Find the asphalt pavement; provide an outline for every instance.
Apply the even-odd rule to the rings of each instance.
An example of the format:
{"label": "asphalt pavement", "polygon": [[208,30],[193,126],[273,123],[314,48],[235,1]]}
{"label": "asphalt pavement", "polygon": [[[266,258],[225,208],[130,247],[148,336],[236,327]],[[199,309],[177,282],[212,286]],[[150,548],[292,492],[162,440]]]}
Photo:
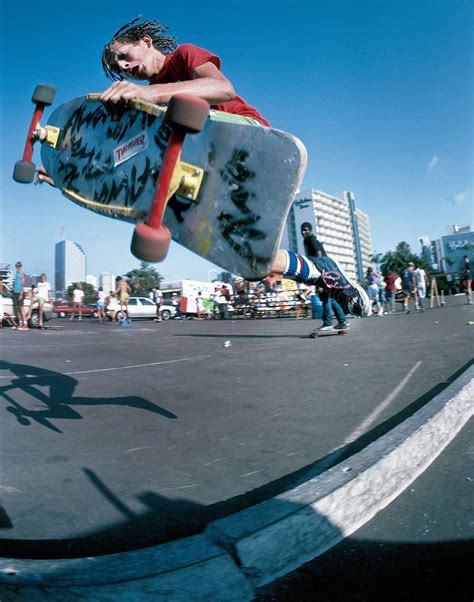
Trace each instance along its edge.
{"label": "asphalt pavement", "polygon": [[[118,553],[171,542],[203,532],[209,522],[225,517],[308,481],[361,450],[430,402],[473,364],[474,310],[460,297],[448,299],[448,306],[415,313],[352,320],[348,335],[309,339],[308,334],[320,321],[288,319],[206,321],[134,322],[128,327],[97,323],[93,318],[75,322],[54,319],[46,331],[17,332],[5,329],[0,333],[3,355],[0,367],[2,464],[1,557],[37,559],[72,558]],[[458,465],[457,452],[450,452],[451,462]]]}

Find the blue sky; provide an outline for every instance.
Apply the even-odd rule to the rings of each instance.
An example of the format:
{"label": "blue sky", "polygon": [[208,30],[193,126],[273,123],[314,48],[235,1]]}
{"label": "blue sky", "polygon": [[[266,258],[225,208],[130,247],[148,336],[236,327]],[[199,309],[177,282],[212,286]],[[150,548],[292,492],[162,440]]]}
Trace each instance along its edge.
{"label": "blue sky", "polygon": [[[37,83],[48,83],[57,87],[56,105],[76,96],[102,90],[108,85],[100,65],[101,48],[117,28],[138,14],[165,22],[180,43],[191,42],[213,51],[222,58],[222,69],[240,95],[260,110],[273,126],[293,133],[305,143],[310,159],[302,189],[315,188],[340,197],[345,189],[353,191],[359,208],[370,216],[374,252],[385,252],[404,239],[418,252],[418,235],[425,234],[434,239],[446,233],[448,225],[473,223],[473,13],[471,1],[449,0],[334,0],[305,2],[301,0],[178,1],[173,3],[76,0],[73,4],[62,1],[0,0],[2,89],[0,111],[3,139],[1,147],[1,229],[0,262],[22,260],[27,274],[46,271],[51,281],[54,273],[54,244],[63,237],[81,243],[88,257],[88,273],[95,275],[105,271],[120,275],[139,265],[128,249],[134,226],[95,215],[75,206],[51,187],[14,184],[11,175],[14,163],[22,155],[27,127],[32,114],[31,93]],[[173,243],[168,258],[156,268],[166,278],[208,279],[215,267]],[[39,163],[39,148],[34,157]]]}

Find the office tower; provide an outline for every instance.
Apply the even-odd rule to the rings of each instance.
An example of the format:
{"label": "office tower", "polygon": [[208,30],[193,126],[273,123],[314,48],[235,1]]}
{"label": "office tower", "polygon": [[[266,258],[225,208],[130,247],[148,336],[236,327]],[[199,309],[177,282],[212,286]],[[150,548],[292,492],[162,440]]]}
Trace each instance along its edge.
{"label": "office tower", "polygon": [[86,277],[86,254],[80,245],[76,242],[64,240],[55,244],[55,287],[57,295],[64,295],[69,285],[75,282],[84,282]]}

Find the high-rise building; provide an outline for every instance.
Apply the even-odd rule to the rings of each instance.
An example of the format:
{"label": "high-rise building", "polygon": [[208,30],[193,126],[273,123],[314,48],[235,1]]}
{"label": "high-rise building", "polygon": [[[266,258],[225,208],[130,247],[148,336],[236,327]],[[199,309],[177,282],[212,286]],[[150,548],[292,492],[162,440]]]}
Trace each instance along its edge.
{"label": "high-rise building", "polygon": [[115,291],[116,289],[115,280],[115,276],[106,272],[99,275],[99,287],[102,287],[102,290],[108,294],[111,291]]}
{"label": "high-rise building", "polygon": [[290,210],[282,238],[281,247],[289,249],[304,255],[304,245],[300,230],[302,222],[309,222],[312,226],[314,235],[323,243],[326,253],[337,261],[350,278],[363,282],[367,268],[371,265],[372,248],[369,217],[356,207],[352,192],[345,192],[343,199],[312,189],[297,194]]}
{"label": "high-rise building", "polygon": [[59,242],[55,246],[55,287],[57,295],[64,295],[68,286],[74,282],[84,282],[86,277],[86,255],[83,249],[78,243],[71,241],[64,240]]}

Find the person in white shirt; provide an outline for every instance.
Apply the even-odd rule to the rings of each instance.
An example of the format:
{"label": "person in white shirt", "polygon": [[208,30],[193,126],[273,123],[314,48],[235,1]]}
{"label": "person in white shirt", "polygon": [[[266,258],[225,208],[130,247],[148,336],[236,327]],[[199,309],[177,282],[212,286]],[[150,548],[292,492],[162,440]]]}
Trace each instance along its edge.
{"label": "person in white shirt", "polygon": [[82,305],[84,297],[84,292],[81,283],[77,283],[72,295],[73,299],[73,311],[70,320],[74,320],[75,314],[75,310],[78,309],[78,321],[82,320]]}
{"label": "person in white shirt", "polygon": [[103,287],[99,287],[96,298],[97,300],[97,311],[98,319],[99,323],[102,323],[103,319],[105,319],[106,295],[104,291],[103,292]]}
{"label": "person in white shirt", "polygon": [[162,321],[160,310],[161,310],[161,306],[163,303],[163,296],[161,291],[156,287],[155,286],[152,290],[151,295],[153,301],[156,305],[156,316],[155,321]]}
{"label": "person in white shirt", "polygon": [[422,312],[425,309],[424,304],[424,300],[426,296],[426,290],[428,279],[425,270],[417,266],[415,270],[413,270],[413,279],[418,299],[418,307]]}
{"label": "person in white shirt", "polygon": [[27,321],[30,319],[32,312],[34,303],[38,303],[39,328],[44,330],[44,316],[43,307],[45,302],[49,302],[51,299],[51,285],[47,280],[46,274],[42,273],[40,276],[40,279],[35,288],[31,300],[26,319]]}

